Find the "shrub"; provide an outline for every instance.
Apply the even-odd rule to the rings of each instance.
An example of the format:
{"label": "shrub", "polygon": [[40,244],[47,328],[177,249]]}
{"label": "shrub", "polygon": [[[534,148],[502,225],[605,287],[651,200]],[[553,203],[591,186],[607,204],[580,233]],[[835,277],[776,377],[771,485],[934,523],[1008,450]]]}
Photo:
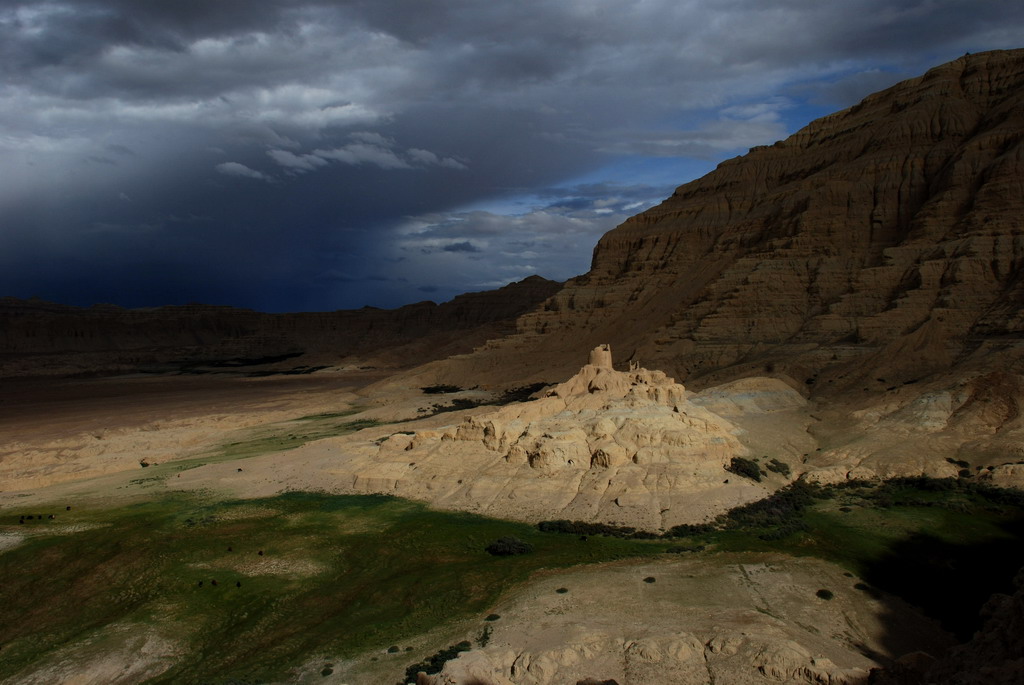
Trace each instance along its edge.
{"label": "shrub", "polygon": [[791,469],[789,464],[773,458],[768,463],[766,468],[770,471],[780,474],[788,478],[791,474]]}
{"label": "shrub", "polygon": [[562,587],[557,589],[556,588],[556,592],[560,594],[564,594],[569,592],[568,588]]}
{"label": "shrub", "polygon": [[816,596],[824,600],[829,600],[833,599],[834,595],[830,590],[824,589],[820,589],[816,592]]}
{"label": "shrub", "polygon": [[725,467],[727,471],[734,473],[737,475],[751,479],[757,482],[761,482],[761,472],[759,467],[754,461],[740,457],[733,457],[729,466]]}
{"label": "shrub", "polygon": [[500,615],[495,613],[491,613],[483,620],[488,621],[496,621],[500,619]]}
{"label": "shrub", "polygon": [[708,534],[715,531],[715,526],[710,524],[681,524],[672,527],[664,533],[663,537],[669,538],[674,537],[689,537]]}
{"label": "shrub", "polygon": [[558,520],[542,521],[537,524],[538,531],[572,534],[581,536],[598,535],[631,539],[652,539],[659,538],[658,534],[647,531],[638,531],[635,527],[615,526],[607,524],[578,521]]}
{"label": "shrub", "polygon": [[485,551],[494,556],[509,556],[529,553],[533,551],[533,546],[516,538],[511,536],[500,538],[486,547]]}
{"label": "shrub", "polygon": [[717,519],[724,527],[733,529],[748,527],[792,527],[802,523],[800,519],[802,512],[814,502],[815,498],[820,496],[821,488],[798,480],[786,487],[777,491],[767,498],[734,508]]}
{"label": "shrub", "polygon": [[642,580],[646,583],[654,583],[656,582],[656,578],[654,577],[646,577]]}
{"label": "shrub", "polygon": [[459,386],[447,384],[439,384],[435,385],[427,386],[421,388],[421,391],[426,394],[442,394],[458,392],[462,390]]}
{"label": "shrub", "polygon": [[444,649],[440,650],[433,655],[422,661],[407,667],[405,673],[405,680],[398,684],[403,685],[408,682],[415,682],[417,679],[417,674],[421,671],[429,675],[436,674],[442,670],[446,662],[455,658],[462,652],[471,650],[472,644],[468,641],[463,641]]}

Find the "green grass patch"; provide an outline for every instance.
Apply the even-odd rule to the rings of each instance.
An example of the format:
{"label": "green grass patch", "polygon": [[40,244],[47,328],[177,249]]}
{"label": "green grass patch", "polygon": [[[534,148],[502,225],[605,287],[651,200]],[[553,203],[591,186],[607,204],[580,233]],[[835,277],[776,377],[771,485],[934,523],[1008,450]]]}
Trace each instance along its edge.
{"label": "green grass patch", "polygon": [[[796,483],[765,501],[733,510],[711,526],[680,527],[661,539],[637,539],[625,528],[581,532],[564,521],[550,530],[468,514],[433,511],[421,504],[389,497],[290,493],[272,498],[217,502],[178,492],[111,509],[34,507],[34,512],[4,511],[0,532],[30,534],[20,546],[0,554],[0,680],[13,679],[32,666],[48,663],[57,650],[91,641],[117,648],[115,626],[159,632],[181,644],[175,667],[150,682],[263,682],[287,679],[294,668],[324,655],[345,658],[402,644],[443,623],[474,616],[484,619],[499,596],[537,570],[686,550],[693,554],[760,551],[824,558],[851,570],[850,587],[883,601],[889,593],[916,604],[964,637],[977,625],[977,610],[991,593],[1010,590],[1009,581],[1024,561],[1024,494],[960,482],[923,479],[823,488]],[[533,549],[527,554],[494,557],[485,548],[502,538],[515,538]],[[34,517],[18,524],[21,512]]]}
{"label": "green grass patch", "polygon": [[365,419],[352,421],[344,421],[340,420],[352,414],[323,414],[303,417],[292,422],[281,423],[256,431],[247,439],[224,444],[203,458],[206,462],[230,460],[246,458],[268,453],[291,450],[313,441],[343,435],[379,425],[378,421]]}
{"label": "green grass patch", "polygon": [[361,410],[355,410],[308,415],[247,432],[244,439],[224,443],[204,454],[194,457],[161,464],[153,464],[148,467],[146,480],[134,479],[130,484],[149,486],[157,483],[176,473],[214,463],[246,459],[270,453],[288,451],[317,440],[344,435],[379,425],[378,421],[370,419],[343,420]]}
{"label": "green grass patch", "polygon": [[[110,640],[114,625],[147,626],[182,642],[183,653],[172,668],[151,683],[269,681],[287,678],[289,670],[323,653],[345,657],[401,643],[446,621],[474,615],[484,616],[500,594],[536,570],[661,553],[666,543],[603,538],[584,543],[526,525],[466,514],[436,512],[416,503],[383,496],[338,496],[310,493],[291,493],[258,500],[209,502],[181,493],[114,509],[59,511],[55,523],[39,523],[24,544],[0,555],[0,570],[6,580],[0,591],[0,679],[11,678],[28,667],[45,663],[57,649],[88,640]],[[496,558],[484,550],[489,543],[511,535],[534,547],[530,554]],[[18,531],[17,516],[10,514],[1,529]]]}

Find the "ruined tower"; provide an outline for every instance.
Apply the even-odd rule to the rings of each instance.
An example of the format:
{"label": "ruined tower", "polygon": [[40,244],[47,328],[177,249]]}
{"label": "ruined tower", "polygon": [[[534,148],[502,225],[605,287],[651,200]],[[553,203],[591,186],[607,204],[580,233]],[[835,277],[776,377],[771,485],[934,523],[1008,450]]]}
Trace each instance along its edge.
{"label": "ruined tower", "polygon": [[613,369],[611,349],[609,344],[602,344],[591,350],[588,364],[602,368]]}

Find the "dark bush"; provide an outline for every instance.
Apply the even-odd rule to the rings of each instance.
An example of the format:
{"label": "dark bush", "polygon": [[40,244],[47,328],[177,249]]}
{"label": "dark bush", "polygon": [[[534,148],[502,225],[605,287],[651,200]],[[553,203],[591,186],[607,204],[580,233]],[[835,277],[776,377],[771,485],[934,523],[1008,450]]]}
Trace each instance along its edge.
{"label": "dark bush", "polygon": [[421,671],[429,675],[436,674],[442,670],[446,662],[456,657],[462,652],[471,650],[472,644],[468,641],[463,641],[440,651],[422,661],[407,667],[405,673],[405,679],[398,685],[404,685],[408,682],[415,682],[417,679],[417,674]]}
{"label": "dark bush", "polygon": [[734,473],[737,475],[751,479],[757,482],[761,482],[761,472],[759,467],[754,461],[740,457],[733,457],[729,466],[725,467],[727,471]]}
{"label": "dark bush", "polygon": [[799,480],[777,491],[767,498],[732,509],[718,518],[719,523],[727,528],[756,528],[792,526],[800,522],[801,513],[814,502],[821,488]]}
{"label": "dark bush", "polygon": [[592,523],[580,521],[555,520],[551,521],[542,521],[537,524],[538,531],[547,532],[552,532],[570,534],[582,536],[599,535],[631,539],[654,539],[660,537],[658,534],[647,531],[639,531],[633,527],[616,526],[599,523]]}
{"label": "dark bush", "polygon": [[834,595],[830,590],[824,589],[820,589],[814,594],[818,597],[824,600],[829,600],[833,599]]}
{"label": "dark bush", "polygon": [[711,524],[681,524],[672,527],[664,533],[663,537],[669,538],[674,537],[689,537],[708,534],[715,531],[715,526]]}
{"label": "dark bush", "polygon": [[485,551],[494,556],[509,556],[529,553],[533,551],[533,546],[516,538],[511,536],[500,538],[486,547]]}
{"label": "dark bush", "polygon": [[484,620],[487,621],[496,621],[500,619],[500,615],[494,613],[487,615]]}
{"label": "dark bush", "polygon": [[556,588],[556,592],[560,594],[564,594],[569,592],[568,588],[562,587],[557,589]]}
{"label": "dark bush", "polygon": [[791,468],[788,464],[777,459],[771,459],[768,463],[766,467],[769,471],[778,473],[788,478],[791,474]]}
{"label": "dark bush", "polygon": [[463,389],[459,386],[447,384],[439,384],[435,385],[427,386],[421,388],[421,391],[426,394],[442,394],[458,392]]}
{"label": "dark bush", "polygon": [[871,597],[875,599],[882,599],[883,596],[882,592],[862,582],[859,582],[854,585],[854,588],[867,594]]}
{"label": "dark bush", "polygon": [[646,577],[642,580],[646,583],[654,583],[656,582],[656,578],[654,577]]}

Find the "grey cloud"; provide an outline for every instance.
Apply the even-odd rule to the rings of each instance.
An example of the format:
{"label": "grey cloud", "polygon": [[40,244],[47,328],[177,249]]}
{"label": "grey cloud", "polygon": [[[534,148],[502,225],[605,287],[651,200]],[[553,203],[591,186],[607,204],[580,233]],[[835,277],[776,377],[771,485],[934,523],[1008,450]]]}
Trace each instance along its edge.
{"label": "grey cloud", "polygon": [[338,161],[349,165],[372,164],[383,169],[406,169],[411,168],[409,163],[399,157],[394,151],[378,145],[357,142],[346,145],[342,147],[326,150],[321,149],[315,150],[313,154],[320,158]]}
{"label": "grey cloud", "polygon": [[259,171],[237,162],[224,162],[226,163],[217,164],[215,169],[223,175],[256,179],[267,181],[271,178]]}
{"label": "grey cloud", "polygon": [[[0,293],[157,304],[173,295],[270,309],[402,304],[428,285],[444,296],[537,272],[560,279],[585,271],[593,243],[606,229],[669,194],[684,178],[573,185],[573,178],[598,175],[626,160],[656,159],[674,164],[696,157],[712,161],[785,136],[807,103],[848,103],[876,86],[968,51],[1016,46],[1024,32],[1024,5],[1015,2],[854,0],[844,3],[744,0],[709,3],[532,0],[490,3],[469,0],[265,0],[142,2],[135,0],[7,0],[0,9],[0,218]],[[165,221],[171,215],[208,217],[202,222]],[[311,277],[334,272],[352,280]],[[61,178],[61,195],[52,193],[53,178]],[[466,243],[479,252],[446,248]]]}
{"label": "grey cloud", "polygon": [[657,157],[691,157],[708,159],[727,151],[768,143],[785,137],[786,130],[781,122],[772,120],[744,120],[722,119],[704,124],[700,130],[631,132],[615,135],[613,141],[603,147],[606,151],[617,154],[643,155]]}
{"label": "grey cloud", "polygon": [[461,242],[451,243],[442,247],[441,249],[446,252],[453,252],[476,253],[481,252],[481,249],[468,241],[463,241]]}
{"label": "grey cloud", "polygon": [[791,90],[796,93],[806,93],[812,102],[832,107],[848,107],[854,105],[868,95],[887,88],[914,75],[906,72],[896,72],[874,68],[847,75],[832,83],[818,84],[812,87],[795,88]]}
{"label": "grey cloud", "polygon": [[323,158],[318,156],[309,154],[299,155],[286,150],[272,149],[266,153],[281,166],[299,171],[311,171],[318,167],[326,165],[327,161]]}

